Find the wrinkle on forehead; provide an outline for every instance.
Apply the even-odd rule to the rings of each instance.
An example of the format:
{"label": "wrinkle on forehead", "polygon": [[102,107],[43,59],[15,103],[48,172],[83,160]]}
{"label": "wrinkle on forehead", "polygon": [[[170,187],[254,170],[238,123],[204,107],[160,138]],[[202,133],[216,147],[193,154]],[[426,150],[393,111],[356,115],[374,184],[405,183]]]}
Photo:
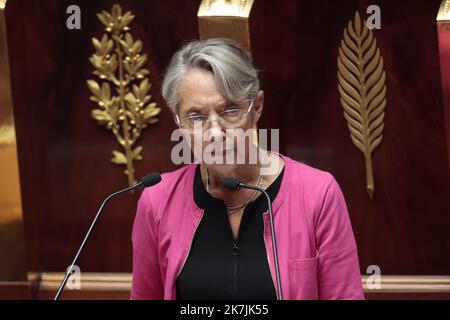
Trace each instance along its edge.
{"label": "wrinkle on forehead", "polygon": [[218,89],[214,75],[210,72],[195,68],[187,73],[180,86],[180,98],[179,109],[180,113],[185,112],[192,107],[199,108],[205,108],[207,109],[214,108],[220,105],[224,105],[227,101],[221,94]]}

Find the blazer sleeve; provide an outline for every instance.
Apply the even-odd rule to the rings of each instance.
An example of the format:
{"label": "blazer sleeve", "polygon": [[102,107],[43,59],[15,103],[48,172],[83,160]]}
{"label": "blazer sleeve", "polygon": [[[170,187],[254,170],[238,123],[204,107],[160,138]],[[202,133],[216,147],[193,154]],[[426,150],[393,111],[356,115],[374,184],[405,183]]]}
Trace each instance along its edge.
{"label": "blazer sleeve", "polygon": [[332,176],[331,180],[326,190],[325,195],[318,219],[316,223],[316,247],[318,251],[319,259],[318,273],[319,299],[324,299],[328,300],[333,299],[348,299],[355,300],[364,299],[357,249],[347,208],[343,194],[338,184]]}
{"label": "blazer sleeve", "polygon": [[133,270],[131,294],[131,299],[142,300],[162,300],[164,296],[163,284],[159,265],[156,227],[154,221],[154,212],[152,212],[150,197],[150,189],[144,189],[138,202],[137,209],[132,232],[133,258]]}

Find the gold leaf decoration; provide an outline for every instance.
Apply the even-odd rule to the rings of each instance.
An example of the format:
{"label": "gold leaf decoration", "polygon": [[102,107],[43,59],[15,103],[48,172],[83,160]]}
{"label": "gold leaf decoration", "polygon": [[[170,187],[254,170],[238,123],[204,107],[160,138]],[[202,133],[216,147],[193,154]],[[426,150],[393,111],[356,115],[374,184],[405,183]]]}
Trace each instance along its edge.
{"label": "gold leaf decoration", "polygon": [[91,111],[91,116],[101,125],[112,131],[124,152],[113,150],[111,162],[118,165],[126,165],[125,173],[128,177],[128,182],[130,186],[135,183],[135,176],[134,161],[142,160],[142,146],[134,146],[144,130],[149,124],[153,124],[158,121],[157,117],[161,110],[156,104],[150,102],[151,98],[150,91],[151,85],[148,79],[149,71],[144,68],[147,58],[147,54],[141,54],[143,45],[141,40],[134,40],[129,32],[131,23],[135,17],[131,12],[122,13],[121,6],[117,4],[112,7],[111,13],[104,11],[96,15],[105,26],[106,33],[99,39],[93,38],[92,42],[95,52],[89,60],[95,69],[93,73],[99,80],[88,80],[87,85],[93,95],[89,98],[99,107]]}
{"label": "gold leaf decoration", "polygon": [[360,15],[356,11],[354,21],[349,22],[343,36],[339,50],[338,65],[338,75],[340,99],[352,142],[363,154],[365,158],[367,189],[370,198],[372,199],[375,190],[372,163],[372,153],[380,144],[383,138],[384,121],[386,104],[385,72],[382,58],[372,31],[368,29],[365,22],[361,20]]}

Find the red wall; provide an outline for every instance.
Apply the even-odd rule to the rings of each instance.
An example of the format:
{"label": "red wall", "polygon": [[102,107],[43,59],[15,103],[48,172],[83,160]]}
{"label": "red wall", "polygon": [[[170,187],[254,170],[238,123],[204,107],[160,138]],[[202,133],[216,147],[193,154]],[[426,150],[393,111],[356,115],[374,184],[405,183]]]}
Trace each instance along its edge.
{"label": "red wall", "polygon": [[[450,269],[450,239],[447,234],[450,226],[450,193],[436,28],[439,0],[357,1],[284,1],[255,1],[250,24],[253,52],[266,95],[265,111],[260,127],[281,129],[281,152],[298,160],[333,173],[344,191],[358,244],[362,273],[372,264],[379,265],[383,274],[448,274]],[[171,56],[183,42],[198,37],[197,12],[199,1],[131,1],[104,1],[10,0],[7,5],[7,21],[17,136],[27,243],[29,270],[61,271],[68,265],[103,197],[127,184],[121,169],[109,162],[111,151],[118,147],[111,134],[89,117],[93,107],[86,84],[93,70],[88,61],[94,50],[89,39],[93,36],[100,37],[104,32],[95,14],[105,9],[109,11],[113,3],[121,3],[124,10],[131,10],[138,16],[131,27],[134,37],[142,39],[150,58],[148,63],[153,98],[163,110],[158,124],[146,130],[142,140],[144,161],[135,165],[139,176],[151,171],[166,171],[174,168],[170,161],[170,134],[175,125],[160,95],[161,75]],[[385,63],[388,94],[383,143],[374,153],[375,195],[371,201],[366,192],[364,158],[351,142],[337,91],[337,54],[344,29],[358,8],[365,18],[365,7],[377,3],[382,9],[382,29],[374,32]],[[138,195],[127,194],[114,201],[105,213],[79,262],[82,271],[131,272],[131,229]],[[71,31],[66,28],[66,7],[78,3],[82,13],[82,31]]]}

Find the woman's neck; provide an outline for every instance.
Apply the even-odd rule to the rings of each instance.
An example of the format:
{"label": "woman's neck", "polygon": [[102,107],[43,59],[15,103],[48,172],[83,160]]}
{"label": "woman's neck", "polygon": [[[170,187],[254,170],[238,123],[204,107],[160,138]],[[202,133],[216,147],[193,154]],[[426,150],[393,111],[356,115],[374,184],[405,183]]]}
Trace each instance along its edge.
{"label": "woman's neck", "polygon": [[[258,182],[261,173],[261,162],[258,161],[258,163],[254,164],[222,165],[207,166],[203,164],[201,166],[201,175],[205,186],[208,186],[208,192],[215,197],[223,200],[228,207],[238,205],[252,197],[253,190],[242,189],[237,191],[229,190],[223,187],[223,182],[224,178],[231,177],[237,178],[242,182],[247,184],[256,185]],[[265,188],[273,182],[281,171],[283,165],[281,165],[279,170],[272,175],[263,175],[262,180],[261,187]],[[271,154],[262,162],[266,163],[269,161],[272,165],[276,162],[283,161],[277,155]]]}

